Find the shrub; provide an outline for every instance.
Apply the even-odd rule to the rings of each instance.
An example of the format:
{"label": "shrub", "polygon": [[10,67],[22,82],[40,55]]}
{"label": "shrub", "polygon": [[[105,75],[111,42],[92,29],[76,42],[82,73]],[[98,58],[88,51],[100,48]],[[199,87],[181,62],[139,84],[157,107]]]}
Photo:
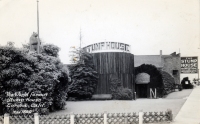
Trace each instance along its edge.
{"label": "shrub", "polygon": [[132,100],[133,98],[133,94],[131,89],[125,88],[123,87],[121,82],[120,80],[116,78],[112,78],[111,80],[111,84],[110,91],[111,89],[112,98],[118,100]]}
{"label": "shrub", "polygon": [[[6,92],[26,92],[30,93],[32,92],[46,94],[44,93],[48,93],[48,97],[42,97],[42,101],[47,105],[44,109],[36,108],[38,109],[34,111],[43,114],[47,114],[50,109],[53,108],[58,110],[63,109],[65,105],[65,101],[67,94],[68,71],[60,61],[57,57],[57,53],[49,55],[48,52],[42,51],[41,54],[37,54],[36,52],[23,49],[19,49],[12,46],[4,46],[6,47],[1,46],[0,49],[0,98],[5,106],[6,102]],[[15,108],[5,108],[5,112],[9,113]],[[47,51],[51,51],[51,47],[58,48],[52,44]],[[24,104],[29,104],[31,103],[24,102]],[[16,109],[22,109],[21,107]],[[30,47],[25,47],[28,48]]]}
{"label": "shrub", "polygon": [[173,120],[173,116],[172,111],[171,109],[167,109],[167,112],[166,113],[168,121],[172,121]]}
{"label": "shrub", "polygon": [[163,83],[164,85],[164,92],[165,90],[164,95],[166,95],[173,91],[174,90],[175,82],[174,77],[167,72],[163,71],[161,71]]}
{"label": "shrub", "polygon": [[70,75],[72,80],[71,84],[69,84],[68,92],[68,96],[70,97],[74,97],[76,99],[90,99],[94,93],[95,91],[98,77],[97,73],[94,68],[92,55],[91,54],[84,51],[85,50],[80,50],[80,58],[77,64],[73,65],[69,68],[70,70]]}
{"label": "shrub", "polygon": [[178,91],[182,91],[182,89],[183,89],[181,85],[180,85],[178,89],[180,90]]}
{"label": "shrub", "polygon": [[133,98],[133,94],[131,90],[132,89],[124,88],[120,88],[119,87],[118,92],[115,97],[115,99],[122,100],[132,100]]}

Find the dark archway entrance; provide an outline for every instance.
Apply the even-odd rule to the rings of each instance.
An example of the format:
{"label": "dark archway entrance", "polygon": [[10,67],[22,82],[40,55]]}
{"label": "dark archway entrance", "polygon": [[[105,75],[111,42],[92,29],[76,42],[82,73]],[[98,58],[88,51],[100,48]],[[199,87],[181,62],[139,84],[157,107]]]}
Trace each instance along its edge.
{"label": "dark archway entrance", "polygon": [[141,83],[135,84],[135,87],[137,98],[149,98],[150,96],[150,88],[153,89],[157,88],[156,89],[157,93],[156,91],[157,96],[162,96],[163,94],[162,90],[164,89],[164,85],[163,84],[161,72],[153,65],[143,64],[141,66],[135,67],[135,76],[137,76],[137,75],[142,73],[150,76],[150,78],[149,83],[146,79],[143,81],[138,81],[143,83]]}
{"label": "dark archway entrance", "polygon": [[147,98],[148,90],[148,85],[150,81],[150,75],[146,73],[140,73],[136,75],[136,81],[135,79],[136,86],[135,84],[137,98]]}
{"label": "dark archway entrance", "polygon": [[136,84],[136,88],[137,98],[147,98],[148,85],[146,84]]}

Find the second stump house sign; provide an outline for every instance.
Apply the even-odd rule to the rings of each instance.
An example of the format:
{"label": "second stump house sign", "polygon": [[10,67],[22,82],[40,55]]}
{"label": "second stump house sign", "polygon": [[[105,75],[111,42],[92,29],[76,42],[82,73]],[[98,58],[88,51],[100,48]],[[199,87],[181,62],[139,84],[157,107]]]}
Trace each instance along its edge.
{"label": "second stump house sign", "polygon": [[194,73],[192,74],[197,73],[198,73],[198,57],[196,56],[194,57],[181,57],[181,73],[191,74]]}

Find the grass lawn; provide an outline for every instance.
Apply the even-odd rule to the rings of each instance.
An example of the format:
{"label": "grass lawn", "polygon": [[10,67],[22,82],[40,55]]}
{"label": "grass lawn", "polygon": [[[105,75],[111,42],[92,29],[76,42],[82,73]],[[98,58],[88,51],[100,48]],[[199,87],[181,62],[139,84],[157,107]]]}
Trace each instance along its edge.
{"label": "grass lawn", "polygon": [[63,110],[51,113],[50,115],[70,114],[72,112],[76,114],[93,113],[102,113],[106,111],[109,113],[121,113],[134,112],[138,112],[141,110],[144,112],[155,112],[166,111],[167,109],[171,109],[173,113],[173,117],[175,118],[182,106],[185,102],[190,94],[192,90],[193,89],[188,89],[190,90],[186,90],[174,92],[170,94],[165,98],[155,99],[147,99],[127,100],[117,100],[97,101],[67,101],[66,110]]}

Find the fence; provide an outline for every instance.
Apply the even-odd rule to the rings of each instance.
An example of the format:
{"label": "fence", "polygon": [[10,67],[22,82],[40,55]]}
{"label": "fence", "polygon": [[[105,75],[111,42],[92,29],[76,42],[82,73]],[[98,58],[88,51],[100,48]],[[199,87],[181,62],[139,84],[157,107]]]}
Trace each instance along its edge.
{"label": "fence", "polygon": [[3,115],[5,116],[0,116],[0,124],[135,124],[152,123],[165,122],[172,121],[172,111],[170,110],[165,111],[167,112],[151,112],[127,113],[109,113],[91,114],[77,114],[59,115],[40,115],[40,116],[36,113],[35,112],[34,116],[10,116],[7,114]]}

